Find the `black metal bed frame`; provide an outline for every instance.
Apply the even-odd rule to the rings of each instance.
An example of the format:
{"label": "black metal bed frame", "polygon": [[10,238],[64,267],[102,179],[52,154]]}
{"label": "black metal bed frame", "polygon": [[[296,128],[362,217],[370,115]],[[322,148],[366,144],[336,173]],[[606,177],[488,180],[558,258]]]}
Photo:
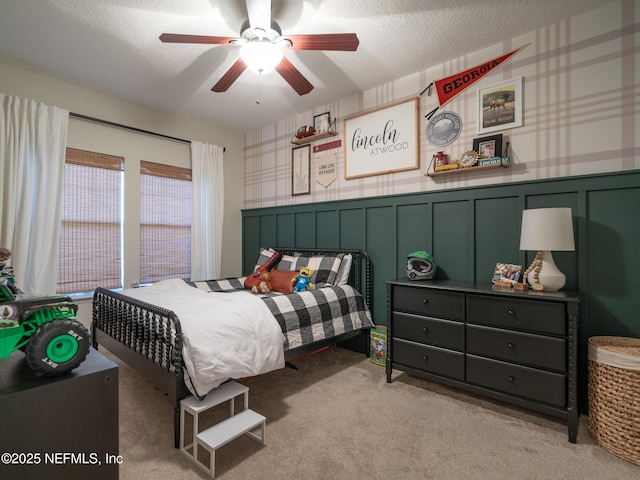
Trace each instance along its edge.
{"label": "black metal bed frame", "polygon": [[[182,355],[183,340],[180,320],[174,312],[103,288],[97,288],[94,293],[92,312],[92,344],[96,349],[101,345],[145,376],[154,386],[166,394],[173,403],[174,411],[174,434],[175,448],[179,448],[180,416],[180,401],[190,395],[184,381],[184,365]],[[372,265],[367,253],[361,250],[326,249],[312,248],[274,248],[278,251],[290,255],[296,252],[306,255],[351,254],[353,259],[350,275],[349,284],[361,293],[371,311],[373,307],[372,285]],[[285,351],[285,360],[289,361],[327,346],[358,338],[363,343],[361,348],[369,355],[369,329],[361,329]]]}

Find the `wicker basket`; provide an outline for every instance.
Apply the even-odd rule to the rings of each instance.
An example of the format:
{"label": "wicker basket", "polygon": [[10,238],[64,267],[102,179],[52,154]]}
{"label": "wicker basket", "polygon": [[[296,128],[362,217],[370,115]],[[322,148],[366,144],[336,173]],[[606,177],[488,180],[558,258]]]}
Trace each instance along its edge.
{"label": "wicker basket", "polygon": [[596,336],[588,339],[588,390],[589,412],[588,420],[589,432],[595,443],[611,453],[639,466],[640,464],[640,339],[620,337]]}

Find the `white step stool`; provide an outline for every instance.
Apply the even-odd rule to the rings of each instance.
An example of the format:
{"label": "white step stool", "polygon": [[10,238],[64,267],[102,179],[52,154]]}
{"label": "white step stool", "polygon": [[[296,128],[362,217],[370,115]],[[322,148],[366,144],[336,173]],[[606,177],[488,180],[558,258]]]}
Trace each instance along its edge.
{"label": "white step stool", "polygon": [[[265,443],[265,430],[266,418],[248,408],[248,387],[244,386],[233,381],[229,381],[210,392],[202,401],[198,401],[194,396],[181,400],[181,407],[180,450],[213,476],[215,475],[215,450],[243,434],[247,435],[263,444]],[[226,401],[230,401],[230,416],[225,420],[199,433],[199,414]],[[193,436],[192,443],[185,445],[184,436],[185,415],[188,411],[193,417]],[[210,453],[210,465],[206,466],[198,460],[198,447],[202,447]],[[244,395],[244,410],[236,414],[234,402],[238,395]],[[250,432],[258,427],[262,427],[260,436]],[[187,449],[192,448],[191,454]]]}

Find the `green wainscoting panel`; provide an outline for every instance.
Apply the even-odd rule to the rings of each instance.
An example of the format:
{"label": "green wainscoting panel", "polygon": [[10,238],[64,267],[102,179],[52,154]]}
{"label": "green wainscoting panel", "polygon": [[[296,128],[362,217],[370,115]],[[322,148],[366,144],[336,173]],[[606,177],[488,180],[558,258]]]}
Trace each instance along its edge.
{"label": "green wainscoting panel", "polygon": [[351,249],[360,249],[365,250],[366,244],[366,209],[361,208],[355,209],[343,209],[339,210],[339,244],[340,248]]}
{"label": "green wainscoting panel", "polygon": [[571,207],[573,216],[576,252],[553,252],[557,264],[567,277],[566,290],[578,290],[582,294],[579,355],[581,411],[586,410],[587,338],[594,335],[640,336],[640,254],[636,246],[640,237],[640,170],[620,172],[396,195],[243,210],[243,271],[252,270],[259,246],[274,246],[283,241],[293,247],[358,248],[368,251],[373,264],[374,298],[373,318],[376,324],[386,324],[386,280],[406,275],[406,254],[416,250],[425,250],[432,254],[438,264],[437,278],[489,282],[496,262],[517,262],[526,268],[536,253],[519,251],[521,212],[528,208]]}
{"label": "green wainscoting panel", "polygon": [[310,248],[312,248],[316,245],[315,238],[316,234],[315,225],[316,227],[315,218],[315,212],[302,211],[295,213],[295,240],[296,238],[295,246]]}
{"label": "green wainscoting panel", "polygon": [[276,240],[275,245],[282,247],[293,247],[296,245],[295,240],[295,232],[294,228],[295,220],[293,213],[284,213],[276,215]]}
{"label": "green wainscoting panel", "polygon": [[327,211],[320,211],[316,213],[316,243],[326,248],[338,248],[339,244],[339,212],[335,210],[329,210]]}
{"label": "green wainscoting panel", "polygon": [[497,263],[509,263],[522,265],[519,247],[521,223],[521,206],[518,196],[508,198],[499,198],[479,199],[474,202],[475,226],[475,251],[483,252],[482,255],[475,255],[475,279],[489,281]]}
{"label": "green wainscoting panel", "polygon": [[406,276],[407,258],[408,254],[418,251],[426,251],[432,255],[433,249],[432,228],[431,207],[431,203],[419,203],[421,204],[402,205],[398,205],[397,210],[397,252],[398,256],[397,261],[396,277]]}
{"label": "green wainscoting panel", "polygon": [[473,233],[474,229],[471,220],[470,207],[472,200],[467,201],[433,202],[433,221],[432,225],[433,239],[433,252],[430,252],[438,264],[437,278],[465,280],[472,280],[470,273],[472,269]]}
{"label": "green wainscoting panel", "polygon": [[[373,266],[373,272],[374,278],[393,278],[396,274],[396,258],[395,254],[396,234],[396,215],[394,206],[375,206],[367,209],[367,238],[366,249],[369,254],[377,259]],[[373,296],[374,300],[374,308],[373,312],[374,318],[381,319],[386,317],[386,284],[379,282],[374,282]]]}

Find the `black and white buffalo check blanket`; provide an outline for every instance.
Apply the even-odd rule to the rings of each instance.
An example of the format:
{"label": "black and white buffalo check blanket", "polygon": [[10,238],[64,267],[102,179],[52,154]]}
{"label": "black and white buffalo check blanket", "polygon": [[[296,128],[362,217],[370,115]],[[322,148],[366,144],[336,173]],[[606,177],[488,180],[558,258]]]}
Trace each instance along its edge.
{"label": "black and white buffalo check blanket", "polygon": [[[371,328],[373,325],[370,312],[362,295],[350,285],[339,285],[307,290],[303,292],[287,294],[273,292],[254,294],[264,301],[279,324],[285,337],[284,350],[292,349],[361,328]],[[190,286],[209,292],[231,292],[245,289],[244,284],[245,277],[238,277],[208,281],[187,282]]]}

